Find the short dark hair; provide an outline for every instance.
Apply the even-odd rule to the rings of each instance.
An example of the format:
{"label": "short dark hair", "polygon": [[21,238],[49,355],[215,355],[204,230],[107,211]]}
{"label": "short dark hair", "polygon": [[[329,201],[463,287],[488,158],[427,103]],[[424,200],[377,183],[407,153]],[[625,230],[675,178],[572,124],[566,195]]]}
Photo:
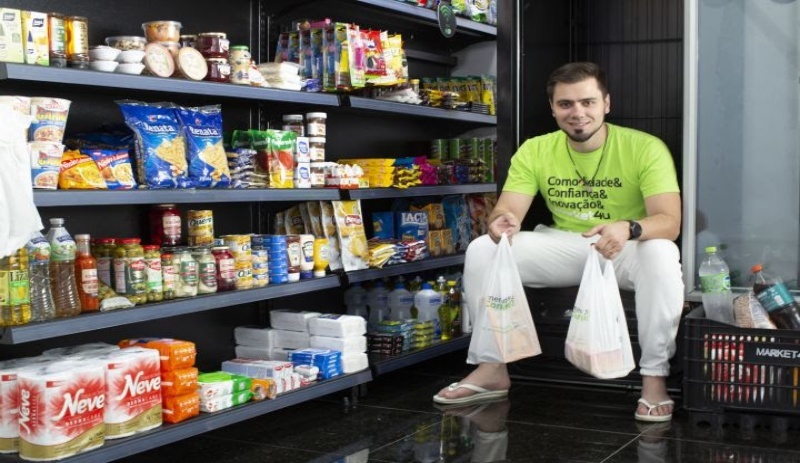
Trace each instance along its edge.
{"label": "short dark hair", "polygon": [[563,65],[551,73],[547,85],[548,100],[552,101],[554,93],[555,87],[558,83],[570,84],[580,82],[593,77],[597,82],[598,86],[604,98],[608,93],[608,87],[605,72],[597,64],[590,62],[574,62]]}

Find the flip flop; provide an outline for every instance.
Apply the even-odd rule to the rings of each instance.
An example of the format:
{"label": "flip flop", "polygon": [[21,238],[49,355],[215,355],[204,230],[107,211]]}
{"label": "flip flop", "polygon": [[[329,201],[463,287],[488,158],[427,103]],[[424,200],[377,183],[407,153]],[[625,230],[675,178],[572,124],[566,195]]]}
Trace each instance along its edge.
{"label": "flip flop", "polygon": [[672,420],[672,413],[665,415],[652,415],[653,410],[660,406],[673,405],[674,407],[674,401],[669,399],[653,404],[652,404],[643,398],[638,399],[638,404],[643,405],[649,409],[646,414],[635,413],[635,419],[644,422],[666,422]]}
{"label": "flip flop", "polygon": [[467,383],[453,383],[448,386],[448,391],[454,391],[463,388],[474,392],[474,394],[457,398],[450,398],[439,396],[438,394],[433,396],[433,401],[439,404],[452,405],[458,404],[461,405],[486,402],[495,399],[508,396],[508,390],[489,390],[473,384]]}

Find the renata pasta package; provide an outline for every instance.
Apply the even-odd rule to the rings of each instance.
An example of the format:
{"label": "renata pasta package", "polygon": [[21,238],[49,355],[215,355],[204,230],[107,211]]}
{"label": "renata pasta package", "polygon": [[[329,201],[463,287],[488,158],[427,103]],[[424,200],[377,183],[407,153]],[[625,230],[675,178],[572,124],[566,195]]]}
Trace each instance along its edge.
{"label": "renata pasta package", "polygon": [[197,188],[226,188],[230,185],[231,179],[223,142],[222,118],[220,105],[213,105],[196,108],[177,108],[176,113],[181,124],[187,141],[187,151],[189,163],[189,177]]}
{"label": "renata pasta package", "polygon": [[91,157],[82,154],[78,151],[68,150],[62,155],[59,177],[59,187],[62,189],[107,189],[106,184],[97,166]]}
{"label": "renata pasta package", "polygon": [[139,181],[145,186],[151,188],[192,188],[194,184],[189,177],[189,168],[186,152],[186,143],[174,107],[170,104],[149,104],[133,101],[118,101],[126,123],[136,135],[136,159]]}
{"label": "renata pasta package", "polygon": [[341,251],[342,264],[345,271],[359,270],[368,268],[369,264],[369,256],[366,235],[363,222],[363,215],[361,211],[360,200],[348,200],[346,201],[332,201],[335,216]]}

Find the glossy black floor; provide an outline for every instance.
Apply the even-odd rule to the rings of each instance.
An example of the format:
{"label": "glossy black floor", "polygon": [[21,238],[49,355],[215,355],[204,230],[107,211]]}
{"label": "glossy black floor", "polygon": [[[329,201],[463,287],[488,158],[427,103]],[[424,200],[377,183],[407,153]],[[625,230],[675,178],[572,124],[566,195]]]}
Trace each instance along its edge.
{"label": "glossy black floor", "polygon": [[292,407],[167,446],[127,458],[125,462],[278,462],[282,463],[303,462],[599,462],[609,463],[630,462],[653,463],[667,462],[756,463],[800,462],[800,430],[772,425],[762,426],[698,423],[686,412],[678,410],[671,424],[640,425],[634,421],[633,415],[638,392],[631,390],[546,384],[536,381],[518,381],[512,386],[508,400],[483,405],[443,411],[435,408],[431,400],[433,393],[458,378],[470,368],[463,363],[464,353],[457,353],[404,370],[381,376],[368,385],[367,395],[348,407],[342,394]]}

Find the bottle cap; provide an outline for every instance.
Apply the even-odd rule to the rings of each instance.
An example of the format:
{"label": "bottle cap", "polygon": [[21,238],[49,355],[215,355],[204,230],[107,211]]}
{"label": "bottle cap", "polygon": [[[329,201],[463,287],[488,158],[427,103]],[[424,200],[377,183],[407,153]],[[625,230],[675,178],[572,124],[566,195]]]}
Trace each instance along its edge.
{"label": "bottle cap", "polygon": [[430,283],[426,282],[422,284],[422,289],[432,289],[432,287]]}
{"label": "bottle cap", "polygon": [[326,277],[326,271],[324,270],[314,270],[313,275],[316,278]]}
{"label": "bottle cap", "polygon": [[708,253],[713,253],[717,252],[717,247],[715,246],[709,246],[705,248],[705,252]]}
{"label": "bottle cap", "polygon": [[64,223],[64,219],[62,218],[51,218],[50,220],[50,224],[53,225],[63,225]]}
{"label": "bottle cap", "polygon": [[756,264],[751,267],[751,272],[753,273],[757,273],[762,271],[763,269],[762,264]]}

